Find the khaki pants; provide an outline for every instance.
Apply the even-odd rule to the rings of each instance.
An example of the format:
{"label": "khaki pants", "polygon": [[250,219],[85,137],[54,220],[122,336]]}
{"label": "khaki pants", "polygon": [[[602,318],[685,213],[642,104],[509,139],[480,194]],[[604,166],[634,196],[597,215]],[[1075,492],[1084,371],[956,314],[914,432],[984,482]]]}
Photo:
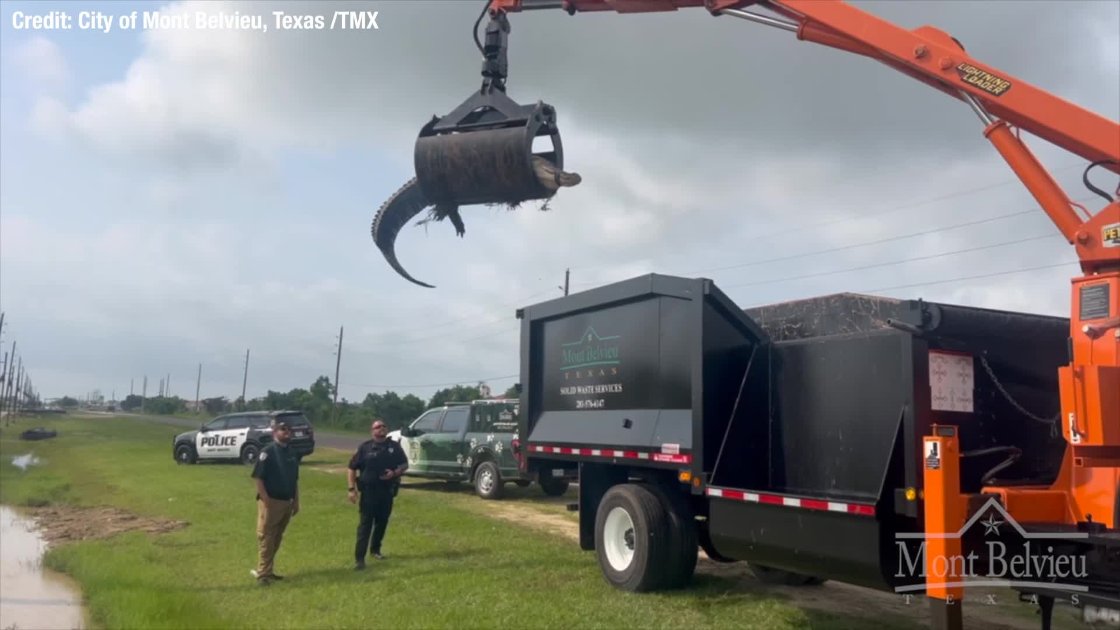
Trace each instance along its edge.
{"label": "khaki pants", "polygon": [[256,571],[258,579],[273,575],[273,565],[275,556],[280,546],[283,534],[291,518],[293,505],[292,501],[260,498],[257,502],[258,511],[257,526],[256,530],[259,548],[259,559]]}

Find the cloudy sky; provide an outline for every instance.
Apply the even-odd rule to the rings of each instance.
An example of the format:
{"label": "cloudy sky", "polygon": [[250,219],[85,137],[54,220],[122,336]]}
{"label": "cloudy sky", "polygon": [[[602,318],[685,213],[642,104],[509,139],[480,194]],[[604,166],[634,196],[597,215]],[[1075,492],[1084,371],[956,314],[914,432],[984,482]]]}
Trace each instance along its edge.
{"label": "cloudy sky", "polygon": [[[395,275],[372,244],[368,227],[378,205],[412,175],[413,141],[422,124],[451,110],[479,86],[480,57],[469,34],[482,3],[462,2],[355,2],[3,3],[0,79],[0,307],[5,313],[2,350],[17,349],[43,396],[127,393],[147,376],[149,395],[169,373],[172,394],[194,399],[197,368],[202,363],[201,397],[240,395],[246,349],[250,350],[247,396],[306,386],[319,375],[333,376],[338,329],[344,327],[339,395],[353,401],[389,389],[426,397],[442,386],[486,380],[498,391],[518,380],[518,307],[558,296],[568,268],[573,292],[651,272],[711,278],[742,307],[843,291],[1066,315],[1075,254],[981,134],[981,125],[968,106],[870,60],[797,40],[790,33],[698,10],[639,15],[545,11],[512,15],[509,93],[518,102],[546,101],[557,107],[568,168],[584,176],[581,186],[561,191],[547,212],[466,207],[463,240],[446,223],[404,229],[396,250],[406,270],[438,288],[420,288]],[[958,38],[976,59],[1114,120],[1120,117],[1120,4],[1114,1],[915,1],[853,3],[902,27],[938,26]],[[377,31],[81,30],[16,30],[13,14],[99,10],[114,17],[136,11],[325,14],[337,9],[379,11]],[[1096,212],[1103,202],[1079,182],[1085,161],[1023,133],[1073,198]],[[1112,191],[1117,179],[1096,169],[1093,181]]]}

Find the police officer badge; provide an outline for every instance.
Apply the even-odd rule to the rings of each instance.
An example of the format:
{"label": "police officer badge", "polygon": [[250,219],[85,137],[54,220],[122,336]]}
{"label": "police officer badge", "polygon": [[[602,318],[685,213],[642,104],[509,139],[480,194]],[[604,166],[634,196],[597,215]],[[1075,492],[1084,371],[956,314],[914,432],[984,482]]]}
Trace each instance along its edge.
{"label": "police officer badge", "polygon": [[261,452],[259,456],[259,460],[263,462],[267,459],[268,455],[267,456],[267,452]]}

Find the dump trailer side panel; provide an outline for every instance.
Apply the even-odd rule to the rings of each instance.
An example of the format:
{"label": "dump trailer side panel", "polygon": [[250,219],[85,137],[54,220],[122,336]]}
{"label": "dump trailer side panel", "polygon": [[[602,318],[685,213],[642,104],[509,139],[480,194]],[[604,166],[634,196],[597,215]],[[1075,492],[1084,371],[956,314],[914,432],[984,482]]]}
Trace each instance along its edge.
{"label": "dump trailer side panel", "polygon": [[[934,424],[958,425],[962,449],[961,490],[973,493],[992,481],[1047,484],[1057,471],[1065,443],[1043,418],[1058,407],[1057,367],[1064,363],[1065,320],[915,301],[841,294],[747,310],[738,309],[710,280],[648,275],[522,309],[522,428],[527,470],[580,469],[581,546],[593,548],[599,498],[623,496],[612,489],[621,484],[636,484],[688,500],[666,508],[700,530],[705,548],[723,557],[885,589],[913,584],[917,577],[898,568],[916,549],[900,554],[898,534],[922,532],[922,440]],[[1024,457],[1008,458],[1016,448]]]}

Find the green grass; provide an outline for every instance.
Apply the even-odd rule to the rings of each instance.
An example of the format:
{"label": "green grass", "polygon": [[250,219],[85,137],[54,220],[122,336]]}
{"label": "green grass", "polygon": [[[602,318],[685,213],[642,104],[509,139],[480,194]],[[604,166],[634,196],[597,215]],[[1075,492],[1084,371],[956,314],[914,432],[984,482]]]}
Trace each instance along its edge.
{"label": "green grass", "polygon": [[[254,490],[246,466],[223,464],[179,466],[171,458],[171,439],[180,429],[140,421],[100,417],[51,419],[48,425],[60,431],[59,438],[40,442],[18,441],[19,425],[0,431],[0,502],[17,506],[50,504],[113,505],[147,516],[184,520],[187,527],[158,536],[134,531],[107,539],[59,545],[48,553],[47,564],[74,577],[83,588],[92,622],[100,628],[337,628],[382,626],[398,628],[464,627],[643,627],[830,628],[891,627],[872,610],[864,620],[809,611],[761,591],[737,588],[737,580],[699,575],[691,590],[634,596],[612,589],[603,581],[594,557],[566,539],[482,516],[481,500],[462,494],[406,489],[399,496],[384,547],[389,559],[360,574],[350,569],[358,510],[345,499],[345,479],[308,466],[342,466],[348,454],[325,449],[306,459],[302,479],[302,512],[292,520],[277,559],[277,570],[289,578],[267,588],[257,587],[249,573],[256,559]],[[11,464],[13,456],[33,452],[41,461],[24,472]],[[517,494],[539,497],[539,489],[527,488]],[[543,502],[537,509],[557,511],[557,506]]]}

